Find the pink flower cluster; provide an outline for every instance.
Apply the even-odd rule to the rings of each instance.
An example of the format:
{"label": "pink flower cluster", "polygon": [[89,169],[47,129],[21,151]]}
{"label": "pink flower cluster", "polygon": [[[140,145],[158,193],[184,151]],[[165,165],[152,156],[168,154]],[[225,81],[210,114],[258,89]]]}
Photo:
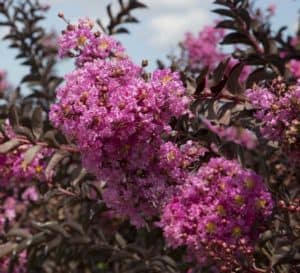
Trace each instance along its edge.
{"label": "pink flower cluster", "polygon": [[27,262],[27,256],[26,252],[22,252],[18,257],[17,261],[15,263],[14,261],[14,266],[12,271],[9,271],[10,267],[10,259],[6,257],[2,258],[0,258],[0,272],[7,273],[5,272],[20,273],[27,273],[28,271],[26,266]]}
{"label": "pink flower cluster", "polygon": [[[51,178],[45,176],[45,170],[47,163],[47,159],[53,152],[53,150],[45,147],[41,147],[41,148],[35,155],[31,160],[25,160],[26,152],[34,146],[31,144],[22,144],[15,149],[9,152],[4,154],[0,154],[0,187],[10,188],[14,185],[21,186],[30,184],[34,180],[41,182],[49,180]],[[6,134],[14,138],[16,136],[12,130],[9,125],[6,128]],[[4,143],[4,137],[0,132],[0,143]]]}
{"label": "pink flower cluster", "polygon": [[[39,197],[37,192],[34,187],[29,187],[21,189],[20,187],[16,188],[12,187],[4,190],[1,187],[0,196],[0,238],[3,238],[8,230],[16,224],[18,217],[23,214],[25,209],[29,202],[36,201]],[[14,266],[12,272],[13,273],[28,273],[26,266],[27,261],[26,252],[21,252],[18,256],[17,260],[13,262]],[[10,257],[6,256],[1,258],[0,259],[0,272],[9,272]],[[6,248],[3,244],[0,239],[0,244],[2,248]]]}
{"label": "pink flower cluster", "polygon": [[[23,214],[25,209],[29,202],[36,201],[39,197],[37,192],[34,187],[29,187],[21,189],[20,187],[15,188],[13,187],[3,189],[1,184],[0,187],[1,188],[0,195],[0,244],[2,248],[6,248],[1,241],[1,238],[4,238],[5,234],[9,229],[15,225],[19,216]],[[27,260],[26,252],[23,252],[18,255],[17,261],[14,262],[12,273],[28,273],[26,266]],[[0,258],[0,273],[9,272],[10,259],[9,255],[4,257]]]}
{"label": "pink flower cluster", "polygon": [[261,123],[261,132],[265,138],[279,143],[284,151],[288,153],[291,159],[298,161],[300,158],[299,150],[300,146],[300,140],[299,136],[300,128],[300,81],[296,84],[292,86],[288,86],[280,79],[275,79],[269,87],[263,87],[257,86],[245,93],[247,97],[256,110],[256,117]]}
{"label": "pink flower cluster", "polygon": [[257,143],[257,138],[255,134],[251,131],[247,129],[230,126],[231,127],[225,127],[221,125],[213,125],[212,122],[206,119],[202,120],[205,125],[206,125],[208,129],[217,135],[222,139],[228,141],[233,142],[240,145],[245,147],[248,149],[253,149],[256,147]]}
{"label": "pink flower cluster", "polygon": [[122,59],[127,57],[124,54],[124,49],[120,43],[114,39],[109,36],[103,34],[98,31],[93,31],[94,22],[89,19],[80,19],[78,25],[68,25],[67,29],[63,31],[63,33],[58,40],[59,49],[59,53],[60,57],[72,56],[76,58],[76,65],[81,66],[86,62],[91,62],[95,59],[104,59],[110,57],[118,58]]}
{"label": "pink flower cluster", "polygon": [[[205,26],[198,34],[198,36],[194,36],[193,34],[188,32],[183,43],[184,48],[187,53],[187,57],[189,66],[193,69],[201,69],[207,66],[212,69],[215,69],[219,64],[222,61],[229,57],[229,55],[223,52],[220,44],[222,40],[226,35],[226,31],[220,28],[216,28],[213,26]],[[243,83],[251,72],[251,67],[247,66],[243,68],[240,78]],[[232,68],[237,64],[237,61],[231,58],[226,72],[229,73]]]}
{"label": "pink flower cluster", "polygon": [[20,145],[16,150],[4,155],[0,155],[0,185],[5,186],[11,184],[18,184],[23,185],[32,182],[34,179],[41,182],[49,179],[45,177],[45,170],[47,162],[46,163],[46,158],[49,157],[52,151],[46,148],[43,149],[39,152],[37,154],[32,161],[28,165],[24,160],[24,155],[31,145]]}
{"label": "pink flower cluster", "polygon": [[225,33],[224,29],[217,29],[213,26],[205,26],[198,34],[198,36],[194,36],[191,32],[186,33],[185,41],[183,41],[183,45],[186,50],[188,54],[189,65],[193,68],[198,67],[203,67],[208,66],[214,69],[220,62],[226,58],[226,54],[221,51],[219,44],[224,37]]}
{"label": "pink flower cluster", "polygon": [[37,192],[35,188],[31,186],[28,187],[21,190],[21,188],[15,188],[11,187],[11,188],[3,190],[0,193],[0,199],[1,203],[0,208],[0,236],[4,231],[5,224],[9,223],[11,226],[14,221],[17,215],[17,210],[21,211],[22,206],[24,208],[28,202],[32,201],[36,201],[39,197]]}
{"label": "pink flower cluster", "polygon": [[[253,239],[257,238],[261,226],[270,214],[273,206],[270,194],[263,183],[263,179],[252,171],[242,168],[236,161],[232,161],[221,158],[212,158],[207,164],[200,167],[197,173],[191,173],[187,182],[183,185],[181,189],[168,203],[164,208],[160,224],[163,229],[165,238],[171,247],[186,246],[190,254],[201,263],[208,263],[212,258],[217,263],[218,259],[225,253],[229,245],[235,245],[236,255],[241,249],[237,246],[242,243],[242,248],[251,253]],[[206,251],[214,249],[214,253],[211,255],[210,251]]]}
{"label": "pink flower cluster", "polygon": [[[116,52],[120,52],[118,44],[114,39],[103,34],[94,33],[90,22],[81,20],[78,27],[73,27],[60,38],[61,56],[75,47],[78,54],[76,62],[78,66],[75,71],[66,76],[66,82],[64,86],[58,89],[57,95],[59,102],[51,107],[50,118],[55,126],[61,128],[64,133],[75,140],[82,154],[84,166],[107,184],[103,196],[108,206],[114,209],[122,215],[129,216],[133,224],[139,226],[144,224],[144,219],[156,215],[166,198],[177,184],[182,182],[182,175],[179,169],[176,174],[172,172],[169,162],[174,160],[179,148],[172,144],[167,148],[163,146],[162,135],[167,135],[172,130],[168,124],[172,116],[178,117],[186,112],[189,100],[185,94],[185,90],[178,73],[173,73],[169,69],[157,70],[146,80],[142,77],[142,68],[136,65],[127,57],[120,58]],[[77,49],[78,38],[85,41],[83,48]],[[160,161],[161,156],[165,156],[165,148],[170,149],[165,161]],[[106,46],[103,52],[103,45],[104,41]]]}
{"label": "pink flower cluster", "polygon": [[298,60],[291,60],[287,65],[294,77],[295,76],[296,78],[300,78],[300,61]]}
{"label": "pink flower cluster", "polygon": [[[286,66],[290,71],[292,75],[296,78],[300,78],[300,60],[295,59],[291,59],[286,65]],[[290,42],[292,47],[300,49],[300,41],[299,37],[295,36],[297,37],[293,37]],[[281,52],[280,55],[281,57],[285,57],[286,56],[286,52]]]}

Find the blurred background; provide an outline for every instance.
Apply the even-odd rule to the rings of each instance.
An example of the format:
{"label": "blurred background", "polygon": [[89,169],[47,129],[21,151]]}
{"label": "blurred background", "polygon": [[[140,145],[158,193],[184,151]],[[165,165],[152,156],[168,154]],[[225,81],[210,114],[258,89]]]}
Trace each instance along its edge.
{"label": "blurred background", "polygon": [[[149,69],[156,67],[156,59],[165,60],[167,55],[173,52],[177,49],[178,42],[183,39],[185,32],[190,31],[196,33],[205,25],[212,23],[216,17],[211,11],[214,7],[213,0],[142,0],[140,1],[148,5],[148,9],[138,10],[133,14],[142,22],[138,24],[129,25],[130,35],[122,34],[117,37],[125,46],[130,56],[139,64],[143,59],[149,59]],[[46,22],[45,22],[47,29],[52,30],[58,33],[65,28],[65,23],[56,15],[60,12],[64,12],[66,18],[73,22],[82,17],[89,17],[93,19],[99,18],[105,23],[107,19],[106,12],[106,5],[113,2],[113,7],[118,5],[117,0],[41,0],[42,3],[49,4],[50,8]],[[276,7],[276,11],[272,21],[275,30],[283,25],[287,25],[288,29],[287,33],[292,34],[297,30],[300,5],[300,0],[256,0],[255,5],[265,9],[273,3]],[[1,58],[0,69],[8,70],[8,79],[13,84],[18,82],[22,76],[26,67],[19,66],[14,59],[15,53],[12,49],[7,50],[7,43],[1,40],[0,45]],[[72,64],[68,61],[63,61],[59,68],[61,75],[72,70]],[[3,37],[6,33],[6,29],[2,27],[0,30],[0,36]]]}

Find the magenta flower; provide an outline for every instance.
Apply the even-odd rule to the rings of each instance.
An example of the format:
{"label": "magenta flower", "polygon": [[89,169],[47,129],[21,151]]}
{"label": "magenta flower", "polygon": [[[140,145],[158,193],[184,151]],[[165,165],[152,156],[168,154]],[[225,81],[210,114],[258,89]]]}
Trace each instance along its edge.
{"label": "magenta flower", "polygon": [[257,138],[255,134],[251,131],[247,129],[235,127],[229,126],[231,127],[225,127],[221,125],[214,125],[208,120],[203,118],[202,120],[205,125],[206,125],[208,129],[217,135],[222,139],[228,141],[233,142],[240,145],[245,147],[248,149],[253,149],[256,147],[257,143]]}
{"label": "magenta flower", "polygon": [[111,37],[97,31],[93,31],[94,22],[89,19],[81,19],[77,25],[68,25],[67,29],[63,31],[63,35],[58,39],[59,51],[59,57],[76,56],[76,65],[81,66],[86,62],[91,62],[95,59],[105,59],[109,57],[116,58],[127,58],[124,54],[124,49],[120,43]]}
{"label": "magenta flower", "polygon": [[225,31],[222,29],[217,29],[213,26],[205,26],[203,30],[199,32],[197,36],[195,36],[191,33],[187,33],[184,41],[183,42],[183,46],[187,51],[189,63],[191,67],[203,67],[208,66],[212,68],[216,67],[220,62],[226,58],[226,54],[221,51],[219,44],[225,35]]}
{"label": "magenta flower", "polygon": [[[227,245],[238,245],[242,239],[248,245],[248,249],[252,249],[252,243],[257,237],[261,229],[267,218],[271,213],[273,205],[272,199],[263,182],[263,179],[252,171],[247,169],[243,169],[236,161],[230,161],[223,158],[213,158],[205,165],[200,168],[197,173],[191,173],[186,183],[182,186],[180,191],[168,202],[163,211],[160,224],[164,232],[164,235],[169,245],[173,247],[186,246],[190,255],[202,263],[207,263],[212,258],[206,249],[211,247],[217,240]],[[220,248],[218,255],[222,255],[224,248]]]}
{"label": "magenta flower", "polygon": [[[78,66],[75,71],[66,76],[66,84],[58,89],[57,95],[59,102],[51,107],[50,118],[54,125],[59,128],[69,137],[74,139],[77,144],[82,155],[84,166],[106,184],[103,197],[107,205],[121,215],[129,217],[134,225],[140,226],[144,224],[145,220],[155,216],[179,183],[182,183],[182,163],[174,173],[168,160],[160,162],[160,158],[164,155],[162,135],[167,135],[172,131],[169,122],[172,117],[177,117],[188,112],[189,99],[179,75],[168,69],[156,70],[147,81],[142,76],[142,68],[136,65],[127,57],[116,57],[115,53],[122,51],[120,45],[111,37],[92,34],[92,25],[89,20],[81,20],[78,26],[71,26],[60,38],[60,51],[62,56],[66,55],[69,50],[77,51],[76,62]],[[177,149],[174,145],[172,153]]]}
{"label": "magenta flower", "polygon": [[261,132],[265,138],[279,143],[285,153],[286,152],[293,161],[299,161],[300,155],[298,151],[300,143],[299,138],[299,134],[300,122],[299,118],[300,88],[300,81],[295,85],[288,87],[282,80],[277,79],[267,88],[257,86],[252,89],[247,91],[246,95],[256,110],[255,116],[261,123]]}

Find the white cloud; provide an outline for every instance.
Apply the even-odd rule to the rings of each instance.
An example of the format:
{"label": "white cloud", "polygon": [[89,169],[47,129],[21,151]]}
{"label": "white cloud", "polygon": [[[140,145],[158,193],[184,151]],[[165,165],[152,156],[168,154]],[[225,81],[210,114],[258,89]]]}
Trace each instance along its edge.
{"label": "white cloud", "polygon": [[149,42],[153,45],[160,47],[168,47],[175,44],[183,38],[185,32],[189,31],[194,32],[200,30],[201,27],[211,22],[209,14],[205,11],[201,9],[196,10],[189,10],[188,12],[176,13],[165,14],[159,15],[154,18],[150,20],[149,24],[150,32],[151,33]]}
{"label": "white cloud", "polygon": [[[185,8],[189,6],[193,6],[200,2],[198,1],[200,0],[144,0],[141,1],[146,4],[151,8],[162,8],[166,7],[171,8],[180,8],[184,7]],[[207,0],[204,0],[204,2],[207,2]]]}

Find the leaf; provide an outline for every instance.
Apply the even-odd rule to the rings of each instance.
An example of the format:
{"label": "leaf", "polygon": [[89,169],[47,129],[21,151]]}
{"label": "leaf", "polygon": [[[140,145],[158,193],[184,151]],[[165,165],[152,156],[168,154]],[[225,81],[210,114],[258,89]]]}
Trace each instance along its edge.
{"label": "leaf", "polygon": [[216,0],[212,3],[216,4],[221,5],[228,7],[229,7],[229,2],[226,0]]}
{"label": "leaf", "polygon": [[36,74],[37,75],[31,74],[29,75],[27,75],[22,78],[21,83],[30,82],[37,82],[41,80],[41,76]]}
{"label": "leaf", "polygon": [[129,32],[126,28],[122,27],[119,28],[115,30],[114,29],[114,33],[120,33],[118,34],[123,33],[127,33],[128,35]]}
{"label": "leaf", "polygon": [[279,50],[277,46],[276,41],[273,39],[268,39],[268,41],[266,45],[265,50],[269,55],[277,55],[279,51]]}
{"label": "leaf", "polygon": [[17,245],[18,244],[9,242],[1,245],[0,246],[0,258],[1,258],[8,255],[16,248]]}
{"label": "leaf", "polygon": [[46,168],[45,173],[47,179],[49,179],[51,178],[53,169],[58,165],[61,160],[69,155],[69,152],[59,151],[55,153],[54,154],[51,158]]}
{"label": "leaf", "polygon": [[31,142],[34,142],[34,137],[31,130],[28,128],[20,125],[14,128],[15,132],[16,133],[20,135],[26,136]]}
{"label": "leaf", "polygon": [[238,30],[238,27],[235,21],[231,20],[226,20],[219,22],[216,26],[216,28],[229,29]]}
{"label": "leaf", "polygon": [[71,228],[79,233],[83,236],[85,235],[84,229],[83,229],[82,225],[77,222],[70,219],[68,220],[63,223],[63,227],[67,226]]}
{"label": "leaf", "polygon": [[125,240],[121,234],[117,232],[115,235],[115,239],[118,244],[121,248],[125,248],[127,244],[126,240]]}
{"label": "leaf", "polygon": [[19,117],[18,110],[15,105],[12,105],[9,110],[9,114],[8,115],[9,121],[13,128],[14,127],[19,125]]}
{"label": "leaf", "polygon": [[216,95],[220,93],[222,91],[226,84],[228,79],[226,78],[228,77],[224,76],[224,79],[223,79],[216,85],[212,87],[211,88],[212,93]]}
{"label": "leaf", "polygon": [[62,236],[59,235],[57,236],[53,239],[45,244],[45,251],[46,255],[48,253],[59,246],[62,242]]}
{"label": "leaf", "polygon": [[271,260],[271,265],[273,269],[276,265],[288,263],[291,259],[292,260],[293,249],[292,248],[289,244],[288,246],[284,246],[277,250],[275,251],[278,253],[273,254]]}
{"label": "leaf", "polygon": [[87,170],[83,168],[80,168],[76,169],[72,172],[73,176],[71,184],[72,186],[76,186],[87,174]]}
{"label": "leaf", "polygon": [[244,67],[244,65],[243,63],[239,63],[235,65],[230,72],[227,83],[227,87],[230,92],[234,94],[238,94],[242,92],[242,87],[239,81],[239,78],[242,71]]}
{"label": "leaf", "polygon": [[43,139],[49,144],[52,146],[57,147],[61,146],[60,145],[57,139],[56,138],[56,130],[51,130],[47,131],[43,136]]}
{"label": "leaf", "polygon": [[226,103],[225,103],[219,108],[217,112],[218,118],[219,119],[220,119],[229,111],[230,113],[235,106],[237,104],[234,102],[228,102]]}
{"label": "leaf", "polygon": [[230,58],[226,58],[228,59],[223,60],[217,67],[213,72],[213,78],[216,83],[219,83],[223,78],[224,74],[229,62]]}
{"label": "leaf", "polygon": [[129,23],[139,23],[139,20],[132,16],[128,17],[124,20],[124,22]]}
{"label": "leaf", "polygon": [[155,258],[155,259],[160,260],[166,264],[173,268],[176,268],[177,266],[176,262],[169,256],[163,255],[165,256],[160,256]]}
{"label": "leaf", "polygon": [[119,4],[120,5],[122,9],[124,9],[124,5],[123,0],[118,0]]}
{"label": "leaf", "polygon": [[36,107],[32,115],[31,123],[33,135],[35,136],[35,138],[39,140],[40,137],[43,132],[43,112],[41,107]]}
{"label": "leaf", "polygon": [[134,0],[130,0],[129,7],[130,5],[130,9],[145,8],[146,8],[148,7],[144,4],[138,1]]}
{"label": "leaf", "polygon": [[20,144],[19,140],[15,139],[12,139],[0,145],[0,154],[4,154],[18,147],[21,143]]}
{"label": "leaf", "polygon": [[32,147],[27,150],[24,155],[24,159],[22,163],[23,166],[26,167],[31,164],[35,157],[41,149],[42,147],[40,145],[36,145]]}
{"label": "leaf", "polygon": [[230,10],[226,9],[215,9],[211,11],[220,15],[234,18],[237,16]]}
{"label": "leaf", "polygon": [[31,237],[31,233],[28,230],[20,228],[14,228],[10,230],[7,234],[7,236],[12,237],[12,236],[14,237],[18,237],[27,238]]}
{"label": "leaf", "polygon": [[259,83],[260,81],[273,79],[276,75],[274,72],[269,72],[264,69],[266,68],[259,68],[252,72],[248,77],[246,83],[246,88],[250,88],[252,87],[254,83]]}
{"label": "leaf", "polygon": [[207,65],[204,69],[202,69],[199,75],[196,80],[196,89],[194,95],[198,96],[204,89],[206,84],[206,76],[208,72],[209,68]]}
{"label": "leaf", "polygon": [[237,32],[232,32],[234,33],[230,33],[224,37],[223,41],[221,43],[222,45],[239,44],[246,44],[250,45],[252,44],[251,41],[249,41],[248,37],[244,34]]}
{"label": "leaf", "polygon": [[251,25],[251,21],[252,21],[248,11],[246,8],[239,8],[237,11],[239,16],[242,17],[243,21],[246,23],[247,27],[247,29],[249,29]]}
{"label": "leaf", "polygon": [[106,8],[108,16],[109,16],[110,20],[113,20],[113,17],[111,9],[111,4],[108,4]]}

